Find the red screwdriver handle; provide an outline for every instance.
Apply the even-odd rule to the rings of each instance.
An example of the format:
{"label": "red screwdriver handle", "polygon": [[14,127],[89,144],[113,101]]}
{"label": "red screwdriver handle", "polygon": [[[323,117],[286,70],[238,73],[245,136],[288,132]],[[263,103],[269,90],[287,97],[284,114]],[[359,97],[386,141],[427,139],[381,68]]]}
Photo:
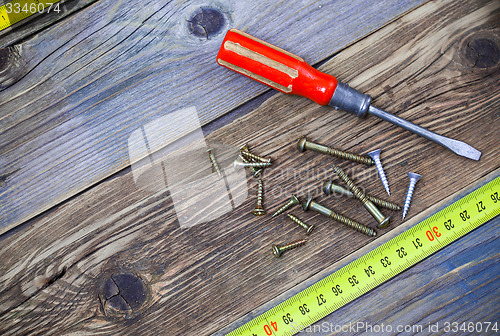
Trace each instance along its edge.
{"label": "red screwdriver handle", "polygon": [[307,64],[303,59],[284,50],[236,29],[232,29],[227,32],[217,56],[218,64],[258,81],[282,92],[306,97],[321,105],[326,105],[330,103],[338,83],[337,79],[333,76],[319,71]]}

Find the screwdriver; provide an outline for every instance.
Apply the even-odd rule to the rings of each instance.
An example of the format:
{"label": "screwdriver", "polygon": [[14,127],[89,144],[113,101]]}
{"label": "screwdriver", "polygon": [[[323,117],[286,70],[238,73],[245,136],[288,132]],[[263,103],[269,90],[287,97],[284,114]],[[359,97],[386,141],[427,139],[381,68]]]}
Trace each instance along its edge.
{"label": "screwdriver", "polygon": [[354,114],[363,118],[367,113],[383,119],[441,145],[461,156],[478,161],[482,153],[464,142],[445,137],[370,105],[371,97],[360,92],[339,81],[333,76],[322,72],[309,65],[300,57],[236,29],[232,29],[227,32],[217,56],[217,63],[223,66],[287,94],[293,94],[306,97],[321,105],[328,105]]}

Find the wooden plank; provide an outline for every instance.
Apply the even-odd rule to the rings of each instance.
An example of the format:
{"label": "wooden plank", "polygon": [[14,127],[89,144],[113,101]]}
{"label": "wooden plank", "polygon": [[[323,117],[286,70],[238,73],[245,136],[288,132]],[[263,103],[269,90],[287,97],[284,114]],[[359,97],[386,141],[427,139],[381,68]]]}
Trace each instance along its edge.
{"label": "wooden plank", "polygon": [[[162,1],[146,6],[142,2],[102,0],[87,7],[27,41],[1,51],[0,80],[0,175],[5,176],[0,196],[0,233],[46,210],[129,165],[127,140],[133,131],[142,125],[185,107],[196,106],[203,126],[269,89],[223,69],[216,64],[215,57],[225,31],[230,27],[240,28],[302,55],[312,64],[324,59],[411,8],[420,4],[423,0],[368,2],[361,0],[323,3],[317,2],[289,1],[286,6],[261,0],[250,4],[239,1],[190,1],[178,2]],[[209,27],[209,36],[205,36],[204,26]]]}
{"label": "wooden plank", "polygon": [[[408,333],[430,334],[430,331],[443,332],[447,326],[454,327],[454,321],[461,327],[463,323],[483,323],[483,333],[488,321],[493,321],[487,334],[493,334],[493,323],[498,320],[498,311],[494,308],[498,299],[498,295],[488,295],[489,291],[495,292],[498,288],[498,254],[495,249],[500,233],[500,217],[496,217],[479,228],[373,290],[308,327],[303,332],[313,335],[328,335],[341,332],[343,335],[379,333],[383,330],[387,333],[391,333],[388,329],[393,328],[392,333],[397,333],[398,328],[413,328]],[[227,334],[235,329],[293,296],[404,232],[413,226],[453,203],[474,190],[500,176],[499,169],[438,203],[428,208],[378,239],[370,243],[335,263],[301,283],[252,311],[245,316],[215,333],[214,336]]]}
{"label": "wooden plank", "polygon": [[[127,169],[88,190],[77,197],[1,237],[0,325],[4,334],[23,334],[35,329],[40,333],[91,334],[142,334],[150,332],[165,334],[208,334],[216,331],[362,247],[373,240],[314,214],[291,211],[317,227],[306,246],[277,260],[270,254],[270,244],[304,237],[303,231],[282,218],[256,217],[250,214],[256,200],[250,197],[233,211],[207,223],[187,228],[180,228],[169,191],[142,191],[134,181],[133,171]],[[402,201],[407,185],[406,171],[416,171],[424,176],[416,189],[409,218],[498,169],[496,140],[498,136],[499,80],[498,65],[481,68],[469,62],[461,47],[475,44],[478,36],[495,42],[498,38],[498,1],[470,1],[459,4],[442,1],[430,2],[343,51],[333,60],[324,64],[322,69],[331,73],[339,71],[341,77],[363,88],[375,97],[374,104],[390,111],[407,104],[401,115],[431,129],[471,143],[484,153],[478,163],[455,155],[430,142],[373,118],[362,120],[321,107],[296,97],[276,95],[250,114],[209,135],[206,142],[238,146],[247,140],[255,152],[273,157],[275,165],[264,173],[265,207],[273,211],[293,192],[302,197],[309,192],[317,192],[323,180],[331,176],[330,163],[339,161],[312,153],[299,154],[295,148],[296,140],[304,134],[317,141],[360,153],[379,147],[384,147],[382,159],[393,191],[392,199]],[[373,220],[355,200],[317,196],[321,202],[363,223],[373,224]],[[341,163],[359,185],[380,196],[384,193],[374,168]],[[395,213],[392,224],[382,235],[401,224],[400,213]],[[255,179],[250,179],[249,194],[255,192]],[[129,279],[143,279],[126,282],[120,274],[129,274]],[[390,85],[382,94],[379,85]]]}
{"label": "wooden plank", "polygon": [[[97,0],[60,0],[58,8],[59,12],[54,11],[48,12],[46,11],[42,13],[35,13],[10,27],[0,31],[0,48],[5,48],[45,29],[56,22],[72,14]],[[12,2],[8,0],[0,0],[0,6]]]}

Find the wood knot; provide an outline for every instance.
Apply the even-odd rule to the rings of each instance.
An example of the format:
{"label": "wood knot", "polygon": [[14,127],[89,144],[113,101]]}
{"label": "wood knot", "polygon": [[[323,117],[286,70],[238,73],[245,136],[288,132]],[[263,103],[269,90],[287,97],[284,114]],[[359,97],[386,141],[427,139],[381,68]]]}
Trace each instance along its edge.
{"label": "wood knot", "polygon": [[131,318],[139,314],[149,295],[148,287],[142,278],[134,274],[128,273],[114,274],[108,279],[104,283],[100,297],[101,306],[106,316],[111,317],[116,317]]}
{"label": "wood knot", "polygon": [[201,7],[193,13],[191,17],[188,21],[188,29],[190,33],[197,37],[209,39],[219,34],[223,29],[226,24],[226,19],[224,15],[217,9],[206,7]]}
{"label": "wood knot", "polygon": [[0,89],[3,89],[15,83],[25,75],[25,63],[22,57],[23,49],[21,45],[17,45],[4,48],[0,48]]}
{"label": "wood knot", "polygon": [[468,63],[473,67],[484,69],[496,66],[500,61],[500,50],[497,39],[484,33],[480,33],[469,37],[465,42],[463,54]]}

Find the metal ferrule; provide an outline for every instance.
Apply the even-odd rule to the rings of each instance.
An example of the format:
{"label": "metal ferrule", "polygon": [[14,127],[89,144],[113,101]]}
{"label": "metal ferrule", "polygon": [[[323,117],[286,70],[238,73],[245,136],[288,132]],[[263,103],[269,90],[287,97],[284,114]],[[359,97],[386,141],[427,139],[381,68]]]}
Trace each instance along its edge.
{"label": "metal ferrule", "polygon": [[360,92],[350,87],[346,84],[339,82],[330,101],[329,105],[347,112],[352,113],[359,117],[364,117],[367,113],[370,106],[371,101],[371,97]]}

